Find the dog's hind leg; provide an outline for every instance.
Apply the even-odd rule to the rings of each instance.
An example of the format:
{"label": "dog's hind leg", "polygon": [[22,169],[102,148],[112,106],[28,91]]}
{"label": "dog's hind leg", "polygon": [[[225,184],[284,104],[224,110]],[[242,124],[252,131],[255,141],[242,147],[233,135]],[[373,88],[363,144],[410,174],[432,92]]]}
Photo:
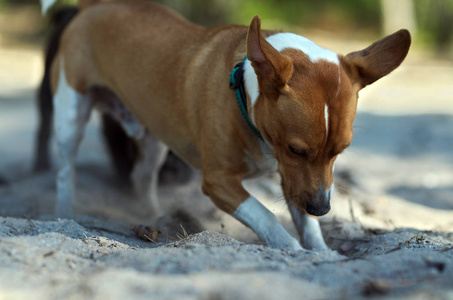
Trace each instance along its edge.
{"label": "dog's hind leg", "polygon": [[158,186],[159,172],[166,159],[168,152],[168,147],[152,135],[147,132],[142,139],[137,140],[139,150],[139,154],[131,176],[135,191],[140,199],[145,205],[151,216],[156,216],[162,213],[158,197]]}
{"label": "dog's hind leg", "polygon": [[57,89],[54,98],[54,120],[57,143],[60,161],[57,178],[57,195],[56,214],[59,216],[67,216],[71,215],[75,199],[75,186],[76,182],[75,165],[75,161],[78,147],[82,138],[85,126],[89,118],[92,106],[92,100],[88,97],[78,93],[67,83],[63,65],[63,58],[60,64],[60,71]]}
{"label": "dog's hind leg", "polygon": [[306,249],[317,250],[324,250],[329,249],[324,240],[320,226],[319,221],[316,217],[310,216],[306,212],[300,213],[297,209],[290,205],[289,204],[289,209],[291,213],[293,220],[297,230],[300,237],[301,242]]}

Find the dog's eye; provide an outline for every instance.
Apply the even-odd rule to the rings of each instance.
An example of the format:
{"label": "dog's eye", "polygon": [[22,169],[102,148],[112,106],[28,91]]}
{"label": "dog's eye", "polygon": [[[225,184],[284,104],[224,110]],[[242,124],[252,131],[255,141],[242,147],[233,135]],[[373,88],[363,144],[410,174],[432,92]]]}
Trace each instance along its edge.
{"label": "dog's eye", "polygon": [[305,150],[297,149],[290,145],[288,146],[290,151],[294,154],[301,156],[305,158],[308,157],[308,152]]}

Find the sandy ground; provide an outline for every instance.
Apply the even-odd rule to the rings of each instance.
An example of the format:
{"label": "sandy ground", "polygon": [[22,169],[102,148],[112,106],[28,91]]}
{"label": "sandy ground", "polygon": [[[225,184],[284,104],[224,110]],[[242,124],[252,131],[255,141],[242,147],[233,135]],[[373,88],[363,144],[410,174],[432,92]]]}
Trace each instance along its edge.
{"label": "sandy ground", "polygon": [[[268,248],[260,243],[252,232],[234,219],[218,210],[200,191],[200,178],[198,174],[188,183],[163,185],[158,193],[168,214],[156,220],[145,217],[139,203],[128,193],[119,189],[98,134],[98,119],[94,115],[82,145],[78,162],[78,192],[77,215],[70,219],[58,219],[53,216],[55,170],[38,175],[30,173],[36,120],[34,94],[42,70],[41,53],[36,49],[7,48],[0,47],[0,174],[3,182],[0,187],[0,299],[315,299],[345,299],[375,297],[426,299],[453,299],[453,69],[453,63],[428,59],[422,54],[413,52],[401,68],[361,93],[353,145],[336,161],[336,190],[331,211],[327,216],[320,218],[327,244],[337,251],[291,253]],[[253,194],[271,209],[291,233],[295,232],[275,178],[265,178],[247,185]],[[138,239],[131,227],[136,225],[152,226],[162,232],[153,243]],[[333,40],[333,49],[345,52],[355,50],[363,42],[343,44]]]}

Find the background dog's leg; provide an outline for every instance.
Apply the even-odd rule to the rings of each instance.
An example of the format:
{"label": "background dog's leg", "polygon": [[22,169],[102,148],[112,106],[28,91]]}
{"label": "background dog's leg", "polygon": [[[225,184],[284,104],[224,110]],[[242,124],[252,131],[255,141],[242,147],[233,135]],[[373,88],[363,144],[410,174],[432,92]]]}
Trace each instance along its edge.
{"label": "background dog's leg", "polygon": [[34,161],[33,170],[36,172],[48,170],[50,168],[49,153],[49,139],[51,134],[52,118],[53,111],[52,100],[52,95],[50,87],[49,77],[48,70],[46,70],[46,73],[39,89],[38,94],[38,99],[39,121],[40,119],[38,133],[36,139],[36,144]]}
{"label": "background dog's leg", "polygon": [[57,90],[54,98],[55,120],[54,119],[58,149],[60,160],[57,179],[57,197],[56,214],[59,216],[68,216],[72,214],[72,210],[75,199],[75,161],[78,147],[82,138],[85,126],[89,118],[92,106],[92,100],[88,97],[79,94],[72,88],[68,85],[63,69],[63,59],[60,65],[60,73]]}
{"label": "background dog's leg", "polygon": [[132,183],[131,180],[131,175],[136,159],[138,151],[135,139],[131,138],[123,128],[119,120],[118,122],[113,116],[103,112],[102,117],[102,130],[106,148],[109,152],[111,161],[121,182],[126,187],[130,187]]}
{"label": "background dog's leg", "polygon": [[140,198],[149,210],[150,215],[156,216],[162,213],[158,199],[158,182],[160,169],[165,161],[168,151],[168,147],[150,134],[146,133],[144,137],[138,140],[139,155],[135,166],[131,175],[135,191]]}
{"label": "background dog's leg", "polygon": [[324,240],[320,226],[319,221],[316,217],[310,216],[304,212],[300,212],[295,208],[293,206],[289,205],[290,212],[304,248],[308,249],[319,250],[324,250],[329,249],[326,244]]}

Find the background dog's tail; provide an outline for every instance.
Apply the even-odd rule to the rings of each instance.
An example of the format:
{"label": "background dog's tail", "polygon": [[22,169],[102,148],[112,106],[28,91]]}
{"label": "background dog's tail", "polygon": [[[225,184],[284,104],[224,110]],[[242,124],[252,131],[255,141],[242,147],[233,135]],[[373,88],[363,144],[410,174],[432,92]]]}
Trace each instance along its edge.
{"label": "background dog's tail", "polygon": [[[45,15],[50,8],[58,1],[56,0],[40,0],[41,2],[42,14]],[[100,2],[104,2],[106,0],[80,0],[78,1],[79,5],[79,9],[82,10],[86,8],[87,7]]]}

